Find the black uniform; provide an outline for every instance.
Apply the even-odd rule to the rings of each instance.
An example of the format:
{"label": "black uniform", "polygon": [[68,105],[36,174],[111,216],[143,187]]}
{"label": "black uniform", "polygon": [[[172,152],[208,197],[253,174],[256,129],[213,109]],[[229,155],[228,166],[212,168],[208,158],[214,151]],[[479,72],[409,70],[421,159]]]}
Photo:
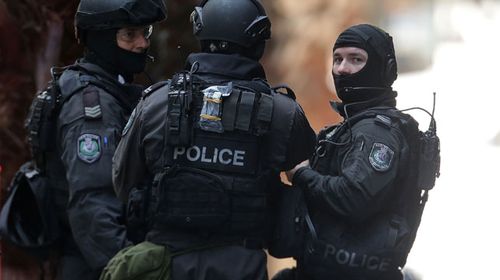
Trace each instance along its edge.
{"label": "black uniform", "polygon": [[[113,177],[115,189],[120,198],[126,202],[131,190],[164,170],[164,165],[175,166],[173,173],[166,182],[160,184],[156,197],[160,206],[156,216],[162,216],[167,218],[152,220],[152,229],[146,238],[154,243],[167,244],[173,251],[203,245],[214,245],[214,248],[197,251],[174,257],[172,271],[173,279],[267,279],[266,255],[263,250],[272,215],[269,211],[272,203],[272,191],[280,185],[280,171],[287,170],[309,157],[315,136],[300,107],[291,97],[271,91],[266,82],[264,70],[258,62],[236,54],[191,54],[187,61],[187,69],[196,69],[191,78],[202,80],[209,85],[226,85],[230,82],[234,85],[232,95],[223,101],[223,112],[238,108],[228,117],[223,113],[222,122],[232,118],[231,122],[234,126],[226,126],[223,133],[203,131],[195,120],[193,135],[194,142],[191,147],[168,147],[165,132],[171,121],[167,116],[170,89],[168,84],[146,95],[139,103],[115,155],[113,166]],[[200,220],[193,217],[191,230],[184,222],[168,218],[170,211],[190,211],[201,210]],[[220,188],[224,194],[205,193],[208,188]],[[205,212],[202,206],[194,205],[194,201],[208,204]],[[176,205],[176,209],[168,209],[168,201]],[[199,116],[201,108],[197,108],[194,114]],[[263,124],[254,120],[262,120]]]}
{"label": "black uniform", "polygon": [[[302,253],[298,253],[297,262],[298,279],[323,279],[364,280],[373,279],[396,280],[402,279],[401,271],[413,244],[427,196],[427,191],[433,187],[435,178],[439,173],[439,140],[435,133],[435,123],[433,118],[428,132],[419,132],[417,123],[411,116],[395,109],[397,93],[391,87],[397,76],[397,65],[392,37],[380,28],[367,24],[358,24],[347,29],[338,36],[333,49],[334,62],[332,71],[337,94],[343,103],[333,103],[334,107],[344,118],[344,122],[339,125],[327,128],[320,132],[314,156],[310,161],[310,166],[291,171],[293,184],[302,188],[311,220],[306,219],[309,230]],[[280,279],[291,276],[288,270],[279,275]],[[364,64],[360,69],[352,68],[356,63]]]}
{"label": "black uniform", "polygon": [[[395,268],[386,259],[376,256],[364,255],[348,250],[358,247],[367,249],[368,243],[396,246],[397,239],[390,245],[392,236],[373,230],[392,221],[393,215],[398,207],[400,191],[404,189],[404,178],[410,157],[409,147],[397,120],[386,116],[383,111],[394,110],[395,98],[374,99],[348,114],[353,119],[372,110],[371,115],[351,124],[347,121],[336,126],[330,127],[320,132],[316,151],[311,161],[311,168],[300,168],[294,175],[293,184],[303,188],[310,214],[320,241],[322,245],[315,244],[316,252],[306,253],[298,261],[299,279],[329,279],[333,277],[340,279],[377,279],[375,278],[363,278],[366,271],[384,271]],[[399,271],[394,271],[394,275],[390,279],[400,279]],[[351,273],[361,267],[359,275]],[[406,233],[400,232],[396,238],[400,238]],[[367,239],[368,235],[374,235]]]}
{"label": "black uniform", "polygon": [[57,151],[49,155],[47,170],[51,185],[54,189],[54,199],[63,227],[62,256],[58,275],[59,279],[97,279],[101,270],[115,253],[130,244],[127,240],[122,214],[123,207],[121,202],[117,199],[112,187],[111,170],[112,157],[120,138],[121,132],[142,91],[142,87],[120,83],[117,76],[113,76],[95,64],[82,60],[61,75],[59,82],[64,102],[57,121]]}

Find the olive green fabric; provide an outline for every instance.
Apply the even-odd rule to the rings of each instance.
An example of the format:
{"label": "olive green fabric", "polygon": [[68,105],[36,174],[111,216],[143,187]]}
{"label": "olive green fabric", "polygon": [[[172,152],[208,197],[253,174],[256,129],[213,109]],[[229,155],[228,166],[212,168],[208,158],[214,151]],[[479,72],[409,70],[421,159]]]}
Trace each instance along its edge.
{"label": "olive green fabric", "polygon": [[127,247],[123,249],[119,252],[110,260],[100,276],[100,280],[170,280],[171,276],[170,272],[171,268],[171,262],[173,255],[165,246],[153,244],[153,243],[145,241],[136,245]]}

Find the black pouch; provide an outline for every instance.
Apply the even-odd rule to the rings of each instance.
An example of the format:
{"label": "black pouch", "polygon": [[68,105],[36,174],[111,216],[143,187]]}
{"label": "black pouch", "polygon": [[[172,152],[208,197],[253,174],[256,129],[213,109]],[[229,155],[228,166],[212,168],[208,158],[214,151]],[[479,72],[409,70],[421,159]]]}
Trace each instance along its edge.
{"label": "black pouch", "polygon": [[39,174],[32,162],[27,162],[20,167],[13,180],[9,188],[9,194],[7,200],[2,208],[0,215],[0,237],[8,242],[23,249],[29,253],[35,256],[43,259],[47,257],[51,248],[59,238],[60,234],[59,226],[56,214],[51,201],[50,189],[47,178]]}
{"label": "black pouch", "polygon": [[148,220],[147,218],[149,213],[147,212],[148,208],[149,197],[146,195],[149,191],[144,188],[140,188],[134,187],[129,193],[126,211],[127,215],[127,237],[135,244],[139,243],[145,240],[145,237],[149,228]]}
{"label": "black pouch", "polygon": [[308,214],[307,208],[302,189],[295,187],[290,187],[282,186],[279,192],[277,202],[275,227],[269,245],[269,252],[273,257],[280,258],[296,257],[302,254],[305,237],[307,230],[306,218]]}
{"label": "black pouch", "polygon": [[155,192],[154,188],[158,188],[159,198],[156,208],[155,223],[158,223],[181,229],[213,230],[227,222],[230,216],[230,195],[226,192],[223,181],[215,174],[199,169],[187,167],[173,167],[163,173],[159,180],[153,184],[153,197]]}

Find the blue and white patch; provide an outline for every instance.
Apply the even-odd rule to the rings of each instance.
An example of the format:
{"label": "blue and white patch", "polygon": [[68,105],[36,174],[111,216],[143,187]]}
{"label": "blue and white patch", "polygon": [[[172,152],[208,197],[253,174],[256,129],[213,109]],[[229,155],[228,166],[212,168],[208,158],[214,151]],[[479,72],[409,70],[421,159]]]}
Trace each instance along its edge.
{"label": "blue and white patch", "polygon": [[77,149],[78,157],[83,161],[87,163],[92,163],[96,162],[99,158],[102,152],[100,136],[93,134],[82,134],[77,141]]}
{"label": "blue and white patch", "polygon": [[392,160],[394,155],[394,151],[386,145],[381,143],[374,143],[371,150],[369,157],[369,161],[373,168],[377,171],[382,172],[386,171],[390,168]]}
{"label": "blue and white patch", "polygon": [[135,107],[131,114],[122,132],[122,136],[126,135],[130,128],[136,116],[136,109]]}

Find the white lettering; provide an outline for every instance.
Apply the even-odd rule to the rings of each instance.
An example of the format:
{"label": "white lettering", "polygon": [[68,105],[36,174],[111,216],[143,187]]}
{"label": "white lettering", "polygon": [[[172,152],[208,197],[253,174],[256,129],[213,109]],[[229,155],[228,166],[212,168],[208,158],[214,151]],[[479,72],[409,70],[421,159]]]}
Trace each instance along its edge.
{"label": "white lettering", "polygon": [[218,152],[218,148],[215,148],[214,150],[213,157],[212,161],[215,163],[217,163],[217,159],[219,151]]}
{"label": "white lettering", "polygon": [[366,263],[367,255],[363,254],[365,255],[362,255],[361,267],[365,267]]}
{"label": "white lettering", "polygon": [[346,265],[355,268],[359,268],[359,267],[374,271],[377,270],[382,272],[387,271],[391,268],[392,263],[392,259],[388,258],[381,258],[378,256],[372,256],[364,254],[359,255],[355,252],[350,252],[346,250],[342,249],[338,250],[331,244],[326,244],[323,256],[324,258],[333,257],[336,262],[341,265]]}
{"label": "white lettering", "polygon": [[195,145],[188,148],[182,147],[175,147],[173,153],[173,159],[176,160],[182,157],[188,158],[186,159],[192,162],[199,161],[205,163],[217,163],[227,165],[232,165],[241,167],[245,166],[245,160],[246,150],[233,150],[226,148],[220,150],[217,148],[212,148],[204,146],[199,147]]}
{"label": "white lettering", "polygon": [[324,258],[328,257],[328,255],[334,255],[336,251],[336,249],[333,245],[329,244],[325,247]]}
{"label": "white lettering", "polygon": [[245,151],[239,150],[235,150],[233,160],[233,165],[238,166],[244,166],[244,161]]}
{"label": "white lettering", "polygon": [[361,265],[359,264],[358,264],[355,262],[356,258],[356,254],[354,251],[351,255],[351,257],[349,262],[349,266],[352,267],[358,267]]}
{"label": "white lettering", "polygon": [[[187,159],[190,161],[196,161],[200,158],[200,154],[201,152],[199,148],[200,147],[195,146],[191,146],[187,151]],[[195,152],[193,156],[193,151]]]}
{"label": "white lettering", "polygon": [[389,268],[390,264],[392,261],[392,259],[387,258],[383,258],[380,264],[379,269],[381,271],[387,271]]}
{"label": "white lettering", "polygon": [[368,259],[366,268],[370,270],[377,270],[378,268],[379,258],[375,256],[369,256]]}
{"label": "white lettering", "polygon": [[228,154],[230,157],[233,154],[231,150],[227,149],[222,149],[219,154],[219,162],[227,165],[231,163],[231,158],[228,158],[224,159],[224,154]]}
{"label": "white lettering", "polygon": [[211,158],[207,158],[206,155],[207,153],[206,152],[207,148],[205,146],[204,148],[203,146],[202,151],[201,161],[206,163],[210,163],[212,162]]}
{"label": "white lettering", "polygon": [[336,255],[336,259],[339,264],[347,264],[349,261],[350,256],[348,252],[342,249],[338,251]]}
{"label": "white lettering", "polygon": [[185,147],[175,147],[174,152],[173,158],[174,160],[178,158],[178,156],[179,156],[185,153]]}

